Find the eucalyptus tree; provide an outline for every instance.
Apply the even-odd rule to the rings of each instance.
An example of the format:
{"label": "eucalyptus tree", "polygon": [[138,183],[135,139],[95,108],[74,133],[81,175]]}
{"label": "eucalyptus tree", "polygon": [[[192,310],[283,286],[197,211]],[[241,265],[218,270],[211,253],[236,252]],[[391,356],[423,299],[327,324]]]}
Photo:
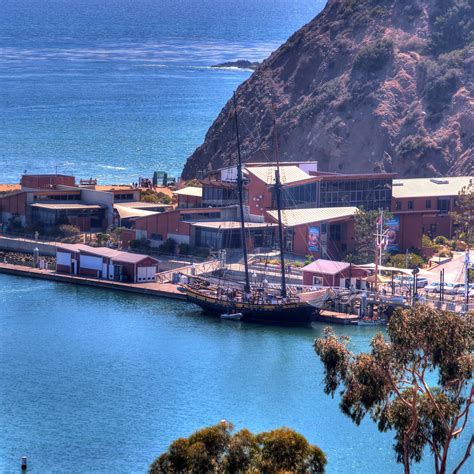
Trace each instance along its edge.
{"label": "eucalyptus tree", "polygon": [[473,431],[466,430],[474,394],[472,379],[474,360],[474,315],[461,316],[453,313],[439,311],[426,306],[417,306],[411,309],[395,311],[388,325],[388,341],[380,332],[372,338],[370,353],[353,354],[348,348],[349,337],[337,337],[329,327],[325,331],[325,337],[315,340],[315,351],[323,363],[325,372],[324,387],[326,393],[333,395],[340,389],[341,398],[340,409],[358,425],[366,416],[370,416],[381,432],[395,431],[395,449],[397,461],[404,464],[405,473],[409,473],[412,463],[420,462],[425,452],[429,451],[433,457],[436,473],[443,474],[447,471],[448,459],[452,442],[465,432],[467,436],[462,438],[466,445],[462,459],[450,460],[450,464],[455,464],[453,473],[458,473],[469,457],[474,443]]}

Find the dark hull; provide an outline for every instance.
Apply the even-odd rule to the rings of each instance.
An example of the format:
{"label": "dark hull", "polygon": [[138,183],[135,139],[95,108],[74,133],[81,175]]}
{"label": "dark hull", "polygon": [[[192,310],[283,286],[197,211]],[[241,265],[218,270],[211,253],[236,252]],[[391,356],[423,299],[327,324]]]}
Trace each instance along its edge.
{"label": "dark hull", "polygon": [[[235,304],[235,310],[243,315],[241,321],[261,324],[274,325],[309,325],[313,319],[314,310],[316,309],[306,304],[295,304],[289,305],[261,305],[239,304]],[[210,297],[204,297],[191,291],[187,291],[187,300],[201,307],[206,312],[217,316],[229,312],[229,306],[221,303]]]}

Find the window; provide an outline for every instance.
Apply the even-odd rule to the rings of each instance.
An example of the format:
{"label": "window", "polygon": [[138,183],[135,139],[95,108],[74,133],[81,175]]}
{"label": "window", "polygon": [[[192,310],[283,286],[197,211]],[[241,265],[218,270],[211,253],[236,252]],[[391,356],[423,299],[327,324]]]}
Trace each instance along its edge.
{"label": "window", "polygon": [[414,206],[414,205],[413,201],[408,201],[408,210],[413,210]]}
{"label": "window", "polygon": [[402,209],[402,202],[400,201],[396,201],[396,210],[399,211]]}
{"label": "window", "polygon": [[431,200],[426,200],[425,205],[426,209],[431,209]]}
{"label": "window", "polygon": [[323,286],[323,280],[322,278],[317,276],[313,276],[313,285],[318,286]]}
{"label": "window", "polygon": [[336,225],[330,225],[330,239],[333,241],[340,241],[341,239],[341,226],[338,224],[334,224]]}
{"label": "window", "polygon": [[438,199],[438,211],[442,213],[448,213],[450,210],[450,199],[448,198],[442,198]]}

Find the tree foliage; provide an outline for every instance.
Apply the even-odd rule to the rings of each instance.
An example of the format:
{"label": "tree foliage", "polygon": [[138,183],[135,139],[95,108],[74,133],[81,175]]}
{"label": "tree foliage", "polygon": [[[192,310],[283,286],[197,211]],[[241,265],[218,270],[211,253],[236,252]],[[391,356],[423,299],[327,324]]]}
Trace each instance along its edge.
{"label": "tree foliage", "polygon": [[388,265],[393,267],[413,269],[422,267],[425,263],[423,257],[414,253],[409,253],[407,254],[396,254],[391,256],[388,262]]}
{"label": "tree foliage", "polygon": [[254,435],[246,428],[232,435],[233,427],[230,423],[223,421],[217,425],[199,430],[187,438],[179,438],[170,445],[167,451],[154,461],[150,468],[150,474],[191,472],[196,473],[243,473],[268,474],[280,472],[307,473],[321,473],[325,471],[326,459],[324,453],[316,446],[310,445],[303,436],[287,428],[282,428]]}
{"label": "tree foliage", "polygon": [[[355,247],[355,252],[351,257],[352,263],[361,264],[372,262],[375,260],[377,223],[380,213],[376,210],[366,211],[362,210],[358,210],[355,216],[354,227],[354,231],[355,237],[354,241]],[[384,222],[386,222],[393,216],[387,212],[384,215]],[[387,229],[384,226],[384,231]]]}
{"label": "tree foliage", "polygon": [[[404,464],[406,474],[410,471],[410,465],[422,459],[425,448],[429,449],[433,457],[437,474],[445,474],[450,445],[465,430],[474,394],[474,389],[471,382],[474,364],[474,314],[462,317],[453,313],[437,311],[427,306],[417,306],[408,310],[399,310],[394,313],[388,326],[389,342],[379,333],[372,340],[370,353],[353,354],[348,348],[348,338],[338,338],[330,328],[326,329],[325,337],[315,341],[315,350],[324,365],[325,373],[325,393],[333,395],[342,386],[340,409],[358,425],[368,414],[376,423],[380,431],[394,431],[397,461]],[[470,433],[464,459],[458,460],[454,473],[458,472],[469,456],[474,442],[474,437]],[[428,385],[433,373],[438,375],[437,387]]]}
{"label": "tree foliage", "polygon": [[430,42],[431,50],[436,54],[463,48],[474,41],[474,6],[472,0],[435,0],[435,8],[432,9],[431,21]]}
{"label": "tree foliage", "polygon": [[467,187],[466,185],[459,193],[456,201],[457,209],[452,215],[454,221],[456,238],[466,242],[471,248],[474,244],[474,178]]}
{"label": "tree foliage", "polygon": [[354,71],[369,73],[371,72],[375,72],[383,68],[390,60],[393,56],[394,45],[392,40],[384,37],[383,39],[377,40],[367,45],[360,48],[355,57],[353,67]]}

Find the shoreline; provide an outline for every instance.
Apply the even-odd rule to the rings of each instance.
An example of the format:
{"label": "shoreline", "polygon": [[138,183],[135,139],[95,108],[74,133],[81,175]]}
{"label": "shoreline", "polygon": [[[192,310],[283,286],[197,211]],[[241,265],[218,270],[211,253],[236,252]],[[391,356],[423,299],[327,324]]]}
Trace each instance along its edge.
{"label": "shoreline", "polygon": [[2,263],[0,263],[0,274],[40,279],[69,284],[73,284],[111,290],[145,295],[154,296],[183,301],[187,301],[186,295],[179,290],[177,285],[170,283],[132,283],[134,284],[113,281],[61,274],[55,272],[50,270],[43,270],[24,266]]}

